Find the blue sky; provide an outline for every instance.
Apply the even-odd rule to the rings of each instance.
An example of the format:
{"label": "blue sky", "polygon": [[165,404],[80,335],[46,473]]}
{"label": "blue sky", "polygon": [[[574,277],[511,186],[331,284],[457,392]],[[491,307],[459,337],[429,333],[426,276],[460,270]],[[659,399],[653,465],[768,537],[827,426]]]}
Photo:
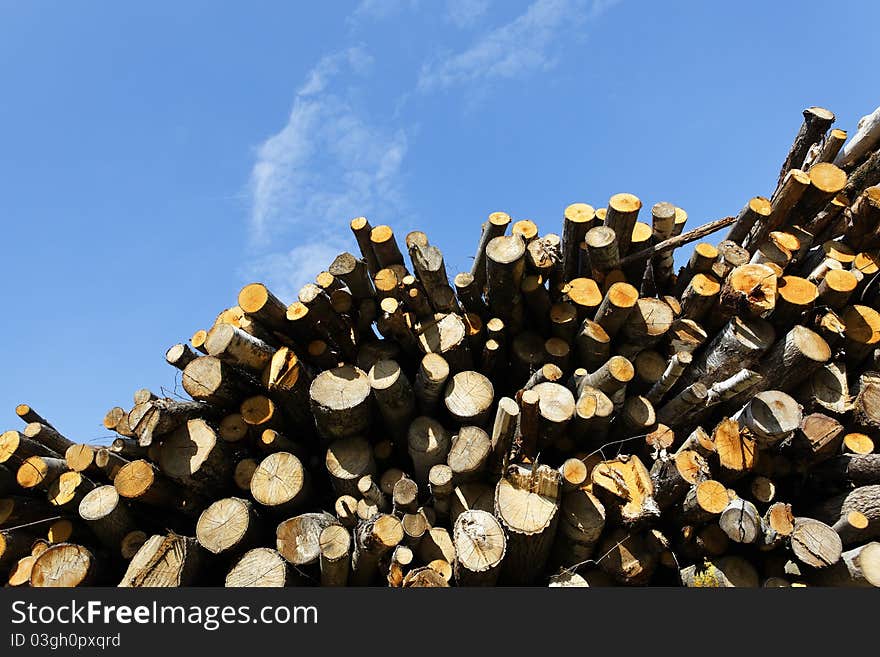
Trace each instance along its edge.
{"label": "blue sky", "polygon": [[0,216],[4,225],[1,407],[10,427],[16,426],[14,404],[28,402],[73,439],[89,443],[107,435],[99,423],[110,406],[129,406],[135,388],[175,390],[175,371],[164,363],[164,349],[212,323],[245,283],[263,279],[287,299],[341,250],[356,250],[346,224],[356,214],[393,226],[399,234],[419,226],[444,250],[450,274],[467,269],[483,218],[494,209],[537,221],[543,232],[558,231],[564,206],[580,200],[601,208],[613,192],[635,192],[647,206],[664,199],[686,208],[693,226],[736,211],[753,195],[770,193],[805,106],[821,105],[835,111],[841,128],[853,130],[859,117],[878,106],[876,27],[880,10],[876,3],[762,2],[638,2],[631,0],[355,0],[322,3],[104,2],[0,2]]}

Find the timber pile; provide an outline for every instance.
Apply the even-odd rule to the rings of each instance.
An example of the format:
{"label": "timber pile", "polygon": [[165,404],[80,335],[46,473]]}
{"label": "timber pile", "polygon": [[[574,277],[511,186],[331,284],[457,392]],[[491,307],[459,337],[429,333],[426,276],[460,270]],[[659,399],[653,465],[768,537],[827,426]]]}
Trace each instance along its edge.
{"label": "timber pile", "polygon": [[[737,214],[685,233],[686,211],[664,201],[646,209],[634,194],[615,194],[602,209],[579,202],[566,207],[558,233],[542,233],[534,222],[495,211],[483,225],[472,269],[449,278],[441,250],[417,230],[400,242],[389,226],[371,226],[363,216],[350,222],[360,255],[341,254],[288,304],[260,283],[249,284],[211,326],[165,353],[191,399],[160,398],[146,389],[135,392],[132,409],[111,408],[103,423],[119,435],[107,448],[75,443],[25,404],[16,409],[26,426],[0,437],[0,562],[10,586],[349,585],[673,585],[700,586],[879,585],[880,577],[880,348],[880,109],[863,119],[850,141],[827,110],[810,107],[769,197],[754,196]],[[674,272],[673,249],[698,241],[684,268]],[[715,245],[702,240],[723,227],[727,238]]]}

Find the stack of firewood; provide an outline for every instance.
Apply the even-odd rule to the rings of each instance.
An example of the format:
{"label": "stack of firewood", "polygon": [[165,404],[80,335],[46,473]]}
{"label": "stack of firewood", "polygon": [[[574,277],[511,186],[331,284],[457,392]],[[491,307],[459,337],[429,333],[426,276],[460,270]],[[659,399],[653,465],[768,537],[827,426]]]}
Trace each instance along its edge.
{"label": "stack of firewood", "polygon": [[[534,222],[495,211],[483,225],[472,268],[449,279],[442,251],[418,230],[399,240],[390,227],[357,218],[350,223],[360,254],[342,253],[288,305],[260,283],[248,284],[210,326],[166,351],[189,400],[136,391],[132,409],[111,408],[103,424],[119,436],[105,448],[75,443],[25,404],[16,410],[27,426],[0,436],[0,567],[9,586],[348,585],[430,586],[475,585],[595,586],[612,584],[714,586],[880,585],[880,390],[880,109],[862,120],[850,141],[826,109],[808,110],[769,197],[755,196],[737,214],[685,232],[686,211],[664,201],[647,208],[631,193],[614,194],[603,209],[577,202],[565,208],[559,232],[542,233]],[[674,271],[674,248],[697,241],[684,268]],[[730,230],[717,246],[701,240],[723,228]]]}

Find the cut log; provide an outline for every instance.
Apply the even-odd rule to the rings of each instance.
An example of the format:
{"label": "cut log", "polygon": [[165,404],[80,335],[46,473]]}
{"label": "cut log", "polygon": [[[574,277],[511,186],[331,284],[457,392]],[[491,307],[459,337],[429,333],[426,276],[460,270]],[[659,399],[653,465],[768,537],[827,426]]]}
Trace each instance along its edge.
{"label": "cut log", "polygon": [[340,525],[330,525],[322,530],[319,536],[318,542],[320,553],[320,562],[321,582],[322,586],[345,586],[348,580],[350,568],[350,559],[351,537],[348,531]]}
{"label": "cut log", "polygon": [[467,337],[467,328],[464,321],[458,314],[452,313],[436,315],[434,321],[420,324],[416,337],[418,347],[424,354],[433,353],[438,354],[445,359],[451,372],[458,372],[472,368],[472,356],[470,352]]}
{"label": "cut log", "polygon": [[659,509],[663,512],[677,504],[683,499],[691,487],[709,478],[710,470],[706,461],[696,450],[684,449],[673,455],[661,454],[655,461],[650,471],[650,476],[654,493],[653,495]]}
{"label": "cut log", "polygon": [[351,365],[345,365],[319,373],[310,386],[310,402],[319,434],[327,441],[362,434],[369,428],[371,421],[371,389],[368,375],[360,369]]}
{"label": "cut log", "polygon": [[780,185],[787,172],[803,163],[811,147],[822,140],[835,119],[834,113],[820,107],[809,107],[803,110],[804,121],[786,158],[780,171],[778,185]]}
{"label": "cut log", "polygon": [[41,444],[59,455],[63,455],[73,442],[61,434],[50,425],[39,422],[30,422],[25,428],[23,434],[27,438]]}
{"label": "cut log", "polygon": [[520,299],[520,288],[525,269],[525,243],[519,235],[499,236],[491,240],[486,248],[487,299],[491,314],[500,318],[507,324],[517,326],[521,322],[522,306]]}
{"label": "cut log", "polygon": [[393,509],[394,515],[401,516],[406,513],[415,513],[418,507],[418,497],[419,489],[417,483],[408,477],[404,476],[395,482],[392,492]]}
{"label": "cut log", "polygon": [[854,366],[864,361],[868,356],[880,343],[880,312],[868,306],[856,304],[846,308],[841,318],[846,326],[844,343],[847,363]]}
{"label": "cut log", "polygon": [[420,363],[420,367],[416,376],[414,390],[418,404],[419,412],[423,415],[429,415],[437,411],[450,371],[449,365],[445,359],[438,353],[429,352],[424,355]]}
{"label": "cut log", "polygon": [[407,430],[415,415],[415,398],[412,387],[398,363],[392,360],[380,360],[370,369],[369,378],[371,389],[381,416],[392,440],[402,443],[406,438]]}
{"label": "cut log", "polygon": [[561,267],[563,279],[567,281],[577,276],[578,268],[579,247],[584,240],[588,232],[596,222],[595,209],[590,205],[583,203],[575,203],[566,207],[564,212],[561,257]]}
{"label": "cut log", "polygon": [[756,507],[749,501],[738,498],[731,501],[722,512],[718,519],[719,526],[731,540],[737,543],[748,544],[754,543],[760,539],[762,534],[761,518]]}
{"label": "cut log", "polygon": [[63,512],[75,512],[84,496],[96,486],[93,482],[80,473],[71,471],[63,472],[48,488],[47,495],[50,506]]}
{"label": "cut log", "polygon": [[597,281],[604,281],[606,273],[616,268],[619,261],[619,243],[615,232],[610,226],[597,226],[590,229],[586,234],[585,241],[590,264],[590,273]]}
{"label": "cut log", "polygon": [[440,518],[445,518],[450,513],[450,497],[454,489],[452,468],[445,464],[439,464],[434,466],[430,469],[428,479],[429,489],[434,500],[434,508]]}
{"label": "cut log", "polygon": [[509,214],[502,212],[494,212],[489,215],[487,222],[482,225],[482,231],[470,273],[473,277],[477,290],[481,292],[484,288],[486,283],[486,252],[488,244],[495,238],[504,235],[507,227],[511,220]]}
{"label": "cut log", "polygon": [[764,389],[773,389],[789,392],[793,390],[831,357],[830,347],[820,335],[801,325],[796,325],[769,349],[755,369],[763,378],[761,385]]}
{"label": "cut log", "polygon": [[616,528],[605,536],[595,551],[601,556],[597,558],[598,566],[622,585],[641,586],[647,584],[652,577],[659,562],[660,549],[653,536],[647,532],[629,532],[620,528]]}
{"label": "cut log", "polygon": [[708,479],[691,487],[686,494],[682,503],[681,516],[685,521],[698,523],[711,521],[719,516],[727,506],[730,500],[725,486],[714,479]]}
{"label": "cut log", "polygon": [[447,458],[447,462],[453,473],[453,483],[456,485],[477,479],[481,476],[491,451],[491,442],[487,433],[481,428],[474,426],[464,426],[452,438]]}
{"label": "cut log", "polygon": [[182,536],[171,533],[167,535],[153,535],[143,545],[133,557],[118,587],[133,588],[176,587],[192,585],[197,579],[205,561],[203,551],[195,538]]}
{"label": "cut log", "polygon": [[277,452],[267,456],[262,460],[254,471],[250,483],[250,491],[253,498],[271,512],[284,513],[302,504],[308,495],[308,480],[306,471],[301,461],[295,455],[285,452]]}
{"label": "cut log", "polygon": [[821,586],[867,586],[880,587],[880,543],[870,542],[842,553],[841,558],[834,566],[820,570],[812,583]]}
{"label": "cut log", "polygon": [[719,473],[727,479],[733,480],[744,475],[755,467],[757,452],[756,439],[742,430],[738,422],[734,419],[724,419],[716,427],[713,433],[713,440],[721,469]]}
{"label": "cut log", "polygon": [[795,276],[785,276],[778,280],[777,290],[778,294],[775,308],[769,319],[778,327],[784,329],[801,322],[806,313],[811,310],[819,295],[818,287],[808,280]]}
{"label": "cut log", "polygon": [[213,554],[230,553],[239,553],[258,545],[261,538],[262,526],[253,504],[245,499],[231,497],[217,500],[201,513],[196,525],[196,538],[202,547]]}
{"label": "cut log", "polygon": [[290,566],[276,550],[264,547],[260,547],[247,551],[230,570],[225,579],[225,586],[232,588],[250,587],[261,588],[278,588],[288,586],[293,583]]}
{"label": "cut log", "polygon": [[160,448],[159,465],[164,474],[190,491],[205,497],[223,490],[231,479],[234,468],[234,463],[213,429],[203,419],[192,419],[166,437]]}
{"label": "cut log", "polygon": [[750,436],[756,440],[759,449],[767,449],[791,437],[794,432],[801,426],[802,418],[801,408],[793,398],[788,395],[777,390],[770,390],[759,393],[750,399],[732,418],[749,431]]}
{"label": "cut log", "polygon": [[123,540],[129,533],[135,529],[135,524],[127,507],[114,487],[110,485],[104,485],[95,488],[86,495],[79,504],[78,514],[86,523],[101,543],[114,552],[121,555]]}
{"label": "cut log", "polygon": [[813,413],[804,417],[791,442],[791,448],[801,461],[812,464],[828,459],[839,452],[843,437],[844,429],[840,422],[833,418],[821,413]]}
{"label": "cut log", "polygon": [[[850,491],[833,496],[823,502],[811,511],[811,516],[830,525],[834,524],[841,518],[854,511],[861,513],[868,521],[867,527],[860,531],[856,540],[869,540],[880,536],[880,485],[869,485],[858,487]],[[848,540],[848,544],[852,541]]]}
{"label": "cut log", "polygon": [[33,456],[26,459],[19,467],[16,473],[16,480],[19,486],[24,489],[31,489],[48,490],[51,484],[67,470],[67,464],[63,459],[51,457]]}
{"label": "cut log", "polygon": [[526,584],[534,582],[541,574],[549,557],[555,536],[559,506],[559,473],[546,466],[541,465],[534,469],[528,469],[518,466],[512,478],[499,479],[495,493],[494,513],[507,532],[507,554],[502,563],[501,578],[512,584]]}
{"label": "cut log", "polygon": [[94,582],[97,574],[98,566],[94,555],[85,547],[70,543],[63,543],[52,546],[37,557],[32,566],[30,578],[30,586],[36,588],[43,588],[88,586]]}
{"label": "cut log", "polygon": [[590,559],[593,554],[595,546],[605,526],[606,516],[604,505],[585,486],[571,490],[563,494],[560,506],[558,527],[551,558],[552,562],[562,567],[574,567]]}
{"label": "cut log", "polygon": [[493,586],[496,582],[501,570],[500,566],[505,556],[507,543],[504,530],[498,520],[489,512],[478,510],[469,510],[460,514],[454,523],[453,538],[455,553],[454,571],[456,582],[459,586]]}
{"label": "cut log", "polygon": [[756,223],[767,221],[771,211],[771,204],[769,200],[761,196],[757,196],[752,198],[740,212],[737,216],[736,221],[727,235],[726,239],[740,245],[751,231]]}
{"label": "cut log", "polygon": [[637,221],[639,211],[641,207],[641,202],[636,196],[626,193],[621,193],[613,195],[609,200],[605,220],[605,225],[613,230],[617,236],[619,252],[621,256],[627,255],[630,249],[633,230]]}
{"label": "cut log", "polygon": [[376,473],[376,467],[372,447],[363,437],[350,437],[334,441],[327,449],[325,457],[325,466],[330,478],[333,488],[337,495],[359,495],[357,484],[358,480],[365,475],[372,475]]}
{"label": "cut log", "polygon": [[462,425],[486,426],[494,397],[494,389],[491,381],[483,375],[474,371],[463,371],[454,375],[448,383],[444,392],[444,401],[446,408],[455,421]]}
{"label": "cut log", "polygon": [[490,440],[490,453],[488,459],[488,469],[491,481],[496,482],[506,470],[513,445],[520,413],[519,407],[515,400],[509,397],[501,397],[498,402]]}
{"label": "cut log", "polygon": [[615,516],[624,526],[632,528],[653,522],[660,516],[660,510],[653,496],[653,485],[649,472],[637,456],[622,456],[614,459],[603,461],[594,467],[591,476],[594,491],[602,498],[606,505],[606,509]]}
{"label": "cut log", "polygon": [[801,563],[814,568],[824,568],[835,564],[840,560],[842,553],[842,543],[840,537],[833,528],[817,520],[811,518],[797,517],[794,522],[794,527],[790,537],[792,553]]}
{"label": "cut log", "polygon": [[58,454],[51,449],[15,430],[10,430],[0,434],[0,464],[6,464],[11,467],[16,467],[20,465],[31,456],[44,456],[58,458]]}
{"label": "cut log", "polygon": [[320,540],[321,533],[328,527],[338,524],[337,518],[328,513],[306,513],[292,517],[279,523],[276,530],[276,548],[279,554],[293,566],[298,567],[318,563],[321,555]]}
{"label": "cut log", "polygon": [[394,515],[381,514],[368,521],[363,522],[356,528],[350,580],[350,584],[363,586],[371,584],[378,574],[378,567],[380,559],[403,540],[404,533],[401,523]]}
{"label": "cut log", "polygon": [[606,294],[596,313],[595,320],[605,331],[612,340],[625,324],[630,315],[634,311],[638,297],[638,290],[627,283],[618,282],[611,285]]}
{"label": "cut log", "polygon": [[257,383],[247,375],[235,369],[213,356],[202,356],[190,362],[184,370],[182,379],[184,388],[189,395],[196,401],[203,401],[216,406],[228,408],[236,408],[242,399],[258,392]]}

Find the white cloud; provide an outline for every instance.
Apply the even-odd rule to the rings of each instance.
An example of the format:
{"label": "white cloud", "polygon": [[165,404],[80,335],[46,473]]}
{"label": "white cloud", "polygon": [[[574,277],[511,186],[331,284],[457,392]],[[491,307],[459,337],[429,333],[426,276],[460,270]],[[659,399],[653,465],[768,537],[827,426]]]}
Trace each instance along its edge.
{"label": "white cloud", "polygon": [[290,303],[297,299],[298,291],[306,282],[314,281],[317,274],[326,269],[336,256],[350,247],[341,239],[334,241],[331,235],[327,242],[307,242],[286,252],[274,252],[257,258],[249,264],[244,273],[251,279],[263,281],[283,302]]}
{"label": "white cloud", "polygon": [[447,88],[457,84],[513,78],[551,68],[555,63],[555,47],[585,22],[598,16],[617,0],[535,0],[526,11],[509,22],[488,32],[469,48],[423,65],[418,82],[418,89],[423,92]]}
{"label": "white cloud", "polygon": [[407,138],[403,130],[391,131],[371,122],[357,101],[353,82],[366,73],[372,60],[362,49],[353,48],[324,57],[313,69],[297,93],[286,125],[260,145],[251,174],[252,203],[249,228],[251,248],[256,255],[247,269],[248,275],[260,278],[278,290],[294,291],[326,267],[340,251],[353,248],[347,222],[356,215],[375,215],[385,221],[403,208],[400,175],[401,164],[407,152]]}
{"label": "white cloud", "polygon": [[459,28],[465,28],[473,26],[487,11],[491,0],[447,0],[447,16],[449,20]]}

